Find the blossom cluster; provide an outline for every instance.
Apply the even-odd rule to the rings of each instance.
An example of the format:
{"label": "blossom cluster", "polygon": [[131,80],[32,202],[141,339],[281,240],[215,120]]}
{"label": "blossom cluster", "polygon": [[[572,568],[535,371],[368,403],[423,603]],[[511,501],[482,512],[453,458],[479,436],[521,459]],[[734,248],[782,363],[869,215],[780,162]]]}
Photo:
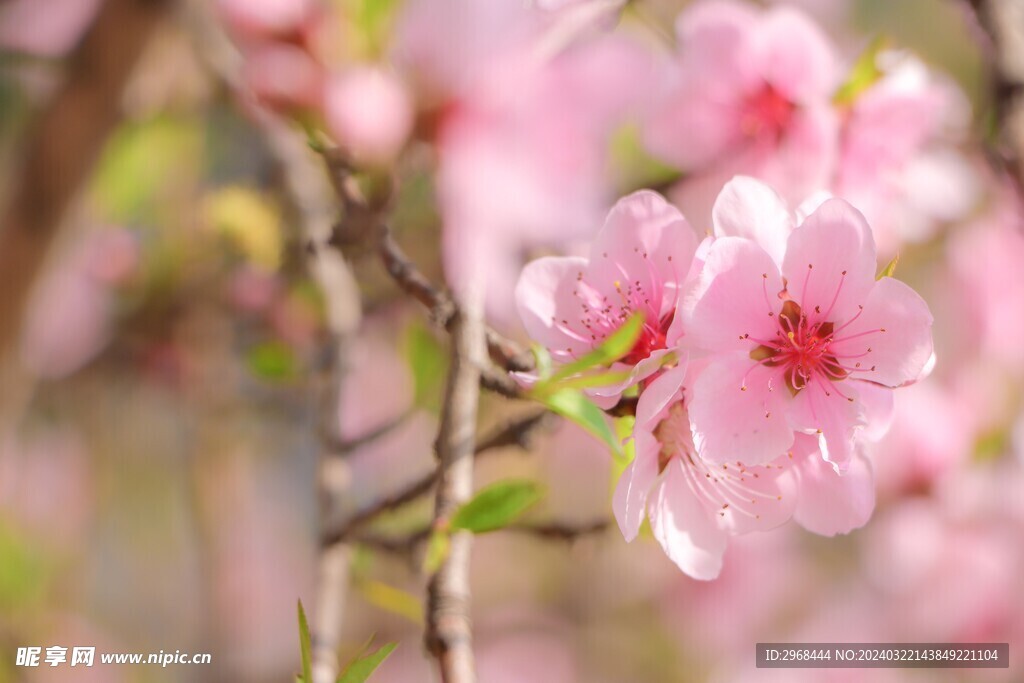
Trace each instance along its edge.
{"label": "blossom cluster", "polygon": [[624,180],[614,166],[610,141],[625,130],[638,130],[641,152],[682,174],[667,194],[695,221],[706,223],[712,202],[728,179],[741,173],[766,181],[794,206],[815,193],[831,193],[851,200],[871,221],[882,254],[893,255],[904,242],[926,240],[940,224],[966,214],[977,195],[977,182],[954,144],[967,128],[963,94],[910,54],[869,46],[859,64],[851,65],[816,24],[800,11],[783,5],[764,10],[736,0],[703,0],[688,6],[678,18],[672,55],[636,30],[611,30],[627,11],[619,0],[525,3],[520,0],[407,0],[390,20],[389,29],[369,50],[342,28],[360,21],[337,6],[312,0],[218,0],[221,12],[244,56],[244,80],[256,101],[321,127],[361,165],[389,167],[418,142],[429,144],[435,163],[437,201],[444,222],[443,253],[447,278],[456,291],[483,280],[492,320],[510,327],[511,292],[526,254],[545,249],[573,249],[589,237]]}
{"label": "blossom cluster", "polygon": [[629,391],[637,394],[633,437],[635,457],[619,481],[614,498],[615,515],[627,541],[636,537],[646,514],[664,551],[687,574],[704,580],[718,576],[728,536],[772,528],[793,517],[809,530],[826,535],[846,532],[865,523],[873,508],[874,496],[870,465],[862,452],[863,444],[885,434],[893,411],[892,389],[915,382],[927,372],[932,356],[931,315],[925,301],[907,285],[889,276],[878,277],[873,233],[861,213],[843,199],[830,198],[805,215],[791,213],[781,197],[762,182],[740,175],[727,184],[713,207],[713,233],[698,246],[696,234],[680,212],[657,193],[641,190],[618,201],[596,239],[589,258],[545,257],[527,265],[515,293],[526,330],[559,361],[572,361],[595,349],[634,315],[643,316],[644,325],[632,348],[615,365],[628,379],[612,386],[588,390],[599,405],[611,408]]}
{"label": "blossom cluster", "polygon": [[[416,147],[427,147],[442,225],[445,276],[455,291],[485,291],[490,319],[504,329],[517,323],[507,312],[517,309],[528,334],[559,363],[573,363],[640,314],[644,322],[634,346],[615,363],[607,386],[589,386],[586,393],[603,410],[635,399],[634,459],[620,480],[613,506],[626,539],[636,537],[645,516],[669,556],[688,574],[702,579],[717,576],[728,536],[775,526],[792,517],[817,534],[844,533],[865,523],[874,507],[874,483],[863,445],[884,436],[894,413],[891,389],[914,382],[929,370],[932,318],[923,300],[903,282],[875,273],[905,242],[922,240],[975,205],[976,181],[955,145],[965,126],[963,95],[914,57],[874,44],[851,62],[803,12],[783,5],[765,9],[733,0],[692,2],[678,17],[673,45],[660,50],[627,31],[609,31],[627,10],[616,0],[524,3],[520,0],[407,0],[391,19],[390,31],[368,50],[323,33],[356,17],[323,18],[340,9],[312,0],[219,1],[221,12],[245,57],[247,85],[260,102],[323,128],[359,165],[392,169]],[[641,187],[615,176],[609,140],[631,130],[635,154],[671,167],[663,195],[642,189],[615,203],[600,233],[593,232],[619,187]],[[521,266],[535,252],[580,253],[592,237],[590,257],[543,257]]]}

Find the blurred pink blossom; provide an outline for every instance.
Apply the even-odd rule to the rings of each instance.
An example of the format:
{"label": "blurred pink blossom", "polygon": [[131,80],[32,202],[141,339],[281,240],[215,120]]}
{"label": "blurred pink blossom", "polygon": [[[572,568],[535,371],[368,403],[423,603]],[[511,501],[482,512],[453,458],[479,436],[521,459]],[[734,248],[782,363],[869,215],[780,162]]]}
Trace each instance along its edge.
{"label": "blurred pink blossom", "polygon": [[21,357],[27,367],[38,376],[50,378],[63,377],[81,368],[101,351],[109,341],[115,309],[113,286],[123,283],[134,271],[138,262],[138,245],[131,234],[121,230],[103,230],[92,234],[71,249],[71,253],[52,267],[33,294],[22,336]]}
{"label": "blurred pink blossom", "polygon": [[855,437],[880,420],[886,422],[893,406],[889,389],[918,380],[932,355],[931,315],[925,302],[908,286],[887,276],[876,281],[876,253],[871,231],[860,212],[841,199],[828,199],[795,228],[781,198],[750,179],[738,179],[725,188],[714,209],[716,239],[708,251],[697,287],[686,303],[688,344],[712,354],[711,361],[694,383],[689,414],[698,453],[713,463],[731,462],[740,454],[751,465],[767,463],[791,447],[795,432],[818,434],[822,456],[841,472],[846,470],[855,456]]}
{"label": "blurred pink blossom", "polygon": [[969,120],[969,107],[963,94],[952,84],[941,79],[922,62],[912,56],[896,53],[883,53],[877,58],[884,73],[882,78],[857,96],[844,119],[841,149],[833,192],[855,204],[865,215],[874,229],[880,252],[891,255],[906,241],[917,242],[929,238],[940,221],[951,221],[963,216],[973,207],[979,192],[977,175],[964,157],[954,150],[951,143],[961,137]]}
{"label": "blurred pink blossom", "polygon": [[254,44],[246,52],[242,73],[243,82],[261,104],[273,108],[288,110],[318,109],[322,104],[325,78],[325,70],[304,48],[289,43],[268,41]]}
{"label": "blurred pink blossom", "polygon": [[53,58],[64,56],[76,45],[100,6],[100,0],[12,0],[0,5],[0,48]]}
{"label": "blurred pink blossom", "polygon": [[501,322],[508,322],[512,290],[526,250],[540,246],[561,245],[593,231],[609,201],[611,180],[607,165],[607,140],[614,128],[638,113],[653,77],[654,58],[644,47],[624,37],[595,35],[602,24],[603,13],[585,14],[574,4],[553,12],[528,7],[515,0],[497,0],[485,3],[460,0],[409,3],[396,31],[395,59],[417,89],[420,101],[435,121],[440,166],[438,188],[444,222],[444,262],[448,280],[459,290],[472,281],[489,281],[490,311]]}
{"label": "blurred pink blossom", "polygon": [[1013,623],[1021,624],[1016,606],[1021,598],[1019,577],[1020,555],[1015,541],[1020,532],[983,515],[973,515],[965,519],[956,519],[944,512],[941,501],[918,498],[905,501],[874,522],[864,539],[867,546],[862,554],[867,576],[879,592],[879,604],[884,606],[887,619],[893,627],[922,641],[945,642],[994,641],[1005,637]]}
{"label": "blurred pink blossom", "polygon": [[896,405],[892,431],[878,444],[876,461],[880,485],[885,492],[904,493],[928,490],[935,481],[949,475],[954,475],[965,463],[973,447],[977,432],[977,422],[973,404],[968,397],[935,381],[917,383],[902,392]]}
{"label": "blurred pink blossom", "polygon": [[58,431],[48,431],[21,438],[8,437],[0,441],[0,514],[15,521],[46,547],[68,548],[86,544],[88,527],[93,521],[95,491],[91,463],[82,436],[70,430],[62,429]]}
{"label": "blurred pink blossom", "polygon": [[[799,536],[794,527],[782,527],[769,533],[747,534],[731,537],[729,553],[725,556],[721,574],[713,582],[697,582],[677,578],[673,585],[662,593],[660,607],[673,633],[688,647],[696,649],[710,658],[723,659],[736,657],[736,653],[745,651],[764,634],[772,632],[780,614],[785,614],[795,604],[808,604],[822,589],[822,583],[799,550]],[[751,567],[756,567],[756,579],[751,576]]]}
{"label": "blurred pink blossom", "polygon": [[1013,371],[1018,377],[1024,370],[1024,358],[1018,340],[1024,337],[1024,317],[1020,313],[1024,308],[1024,280],[1020,276],[1020,264],[1024,262],[1024,207],[1019,199],[1005,189],[997,195],[994,205],[984,216],[958,232],[950,241],[947,246],[955,281],[952,293],[970,324],[951,331],[963,332],[965,327],[970,330],[970,338],[966,340],[982,355]]}
{"label": "blurred pink blossom", "polygon": [[390,72],[378,67],[354,66],[328,80],[324,97],[324,114],[328,129],[338,143],[351,152],[357,161],[384,164],[392,160],[401,150],[412,129],[413,121],[412,102],[402,82]]}
{"label": "blurred pink blossom", "polygon": [[672,80],[646,127],[646,142],[653,153],[697,177],[698,187],[702,176],[709,179],[709,185],[718,185],[737,173],[758,176],[774,186],[792,203],[827,185],[838,146],[838,118],[830,99],[841,78],[829,39],[801,12],[787,6],[761,10],[752,5],[726,0],[705,0],[685,9],[676,22],[680,50]]}
{"label": "blurred pink blossom", "polygon": [[516,289],[516,302],[522,321],[531,337],[549,350],[554,360],[568,363],[598,346],[635,314],[644,314],[644,325],[634,348],[611,369],[630,373],[626,380],[588,391],[601,407],[612,407],[624,390],[660,370],[666,355],[679,344],[684,331],[676,311],[696,248],[696,237],[685,218],[661,196],[651,191],[639,191],[618,201],[593,243],[590,259],[571,257],[544,257],[526,265]]}
{"label": "blurred pink blossom", "polygon": [[317,0],[217,0],[218,8],[226,22],[235,34],[244,38],[277,38],[286,37],[298,31],[311,19],[315,16],[318,8]]}

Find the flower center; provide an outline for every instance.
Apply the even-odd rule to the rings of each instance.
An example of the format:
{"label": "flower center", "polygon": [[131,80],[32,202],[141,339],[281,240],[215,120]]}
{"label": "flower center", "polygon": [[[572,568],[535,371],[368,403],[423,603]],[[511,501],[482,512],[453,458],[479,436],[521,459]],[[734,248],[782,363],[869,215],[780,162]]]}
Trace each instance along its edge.
{"label": "flower center", "polygon": [[762,89],[747,99],[744,109],[744,114],[741,120],[741,130],[748,136],[759,140],[778,141],[788,126],[796,106],[770,85],[765,85]]}
{"label": "flower center", "polygon": [[[783,381],[794,396],[813,382],[819,386],[826,396],[831,396],[831,389],[852,403],[853,398],[845,395],[835,384],[855,373],[869,373],[875,371],[875,366],[865,367],[872,352],[871,346],[861,353],[849,353],[842,348],[842,343],[887,331],[883,328],[852,333],[844,331],[863,314],[863,305],[858,305],[857,313],[837,327],[830,319],[848,274],[843,270],[831,303],[823,313],[821,306],[813,306],[813,314],[805,312],[798,303],[790,298],[787,290],[783,290],[778,297],[785,300],[779,315],[773,313],[767,289],[768,274],[762,275],[764,297],[769,316],[777,323],[774,336],[765,340],[752,337],[748,334],[741,335],[741,339],[747,339],[758,344],[748,355],[757,363],[751,369],[762,366],[783,369]],[[807,302],[807,285],[813,271],[813,264],[808,264],[801,300]],[[740,390],[746,390],[746,375]]]}
{"label": "flower center", "polygon": [[644,323],[637,341],[621,361],[633,365],[647,358],[656,351],[667,348],[667,336],[674,317],[674,306],[664,316],[660,316],[665,288],[657,282],[646,286],[639,278],[632,281],[617,280],[613,283],[614,291],[603,294],[585,280],[584,274],[579,272],[573,294],[580,306],[579,324],[582,328],[582,334],[571,332],[568,319],[552,321],[561,324],[561,329],[572,334],[591,347],[598,345],[630,319],[636,312],[644,312]]}
{"label": "flower center", "polygon": [[794,395],[818,377],[832,381],[843,380],[851,371],[844,367],[831,347],[834,337],[835,325],[831,322],[810,322],[795,301],[787,300],[777,318],[778,322],[776,338],[758,346],[750,354],[752,359],[760,361],[767,367],[783,367],[786,385]]}

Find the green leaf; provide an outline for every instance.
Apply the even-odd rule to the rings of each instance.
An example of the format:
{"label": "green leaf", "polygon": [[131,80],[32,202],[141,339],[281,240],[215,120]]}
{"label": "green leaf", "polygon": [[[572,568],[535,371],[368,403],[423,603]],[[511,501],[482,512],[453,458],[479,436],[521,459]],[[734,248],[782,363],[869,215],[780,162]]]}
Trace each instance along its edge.
{"label": "green leaf", "polygon": [[337,683],[365,683],[373,672],[386,660],[398,645],[392,642],[384,645],[372,653],[359,656],[348,664],[337,679]]}
{"label": "green leaf", "polygon": [[420,599],[408,592],[376,580],[365,580],[357,583],[358,590],[367,601],[380,608],[403,617],[416,624],[423,625],[423,609]]}
{"label": "green leaf", "polygon": [[436,412],[439,411],[444,383],[447,373],[449,362],[448,354],[432,332],[422,324],[414,323],[406,329],[403,341],[403,352],[413,376],[414,384],[414,405]]}
{"label": "green leaf", "polygon": [[833,102],[838,105],[851,105],[861,93],[880,79],[884,72],[879,68],[877,60],[879,53],[887,47],[888,41],[884,36],[877,36],[860,55],[853,66],[847,79],[838,89],[833,97]]}
{"label": "green leaf", "polygon": [[254,374],[269,381],[283,381],[291,379],[298,375],[298,362],[291,348],[282,342],[278,341],[269,341],[257,345],[250,349],[247,355],[247,360],[249,367]]}
{"label": "green leaf", "polygon": [[179,193],[184,179],[196,178],[201,171],[199,164],[203,157],[203,132],[196,119],[168,116],[159,116],[151,119],[119,126],[105,146],[92,179],[90,192],[109,220],[124,224],[137,223],[153,224],[155,215],[166,218],[169,211],[181,212]]}
{"label": "green leaf", "polygon": [[988,431],[980,435],[976,441],[974,446],[973,461],[980,463],[994,461],[1010,452],[1011,442],[1011,437],[1007,430],[997,428]]}
{"label": "green leaf", "polygon": [[0,612],[33,605],[45,599],[45,591],[51,572],[44,559],[35,549],[35,544],[28,538],[8,527],[0,517]]}
{"label": "green leaf", "polygon": [[452,517],[450,524],[452,530],[466,530],[476,533],[483,533],[500,529],[508,525],[541,499],[543,492],[541,486],[535,482],[526,480],[506,480],[491,485],[481,490],[469,501],[461,506]]}
{"label": "green leaf", "polygon": [[432,575],[436,573],[444,562],[448,555],[450,547],[450,534],[445,530],[435,530],[430,535],[424,557],[423,564],[423,573],[427,575]]}
{"label": "green leaf", "polygon": [[582,389],[586,388],[607,386],[623,382],[630,377],[632,371],[626,370],[621,371],[610,371],[586,374],[561,380],[557,383],[558,390],[567,389]]}
{"label": "green leaf", "polygon": [[628,123],[615,131],[611,137],[610,148],[610,158],[613,171],[620,194],[624,194],[641,188],[662,187],[674,182],[683,176],[679,170],[665,164],[648,153],[642,139],[642,133],[640,127],[634,123]]}
{"label": "green leaf", "polygon": [[[598,367],[605,367],[625,356],[633,349],[643,329],[645,315],[641,312],[636,312],[620,327],[592,350],[580,358],[557,369],[551,376],[541,380],[531,389],[531,394],[538,398],[544,395],[564,388],[566,380]],[[615,383],[615,379],[608,379],[607,384]],[[582,386],[598,386],[601,384],[585,384]],[[566,386],[578,386],[577,382]]]}
{"label": "green leaf", "polygon": [[635,458],[635,442],[631,439],[636,418],[631,414],[613,419],[614,431],[618,441],[622,446],[619,452],[613,452],[611,479],[611,491],[613,496],[616,487],[621,476]]}
{"label": "green leaf", "polygon": [[605,413],[583,395],[580,391],[573,389],[563,389],[537,398],[540,402],[554,412],[574,422],[608,446],[615,455],[621,456],[622,452],[621,444],[611,430],[605,418]]}
{"label": "green leaf", "polygon": [[347,0],[348,18],[350,18],[348,35],[349,49],[354,52],[356,57],[371,59],[378,57],[387,45],[389,35],[398,4],[398,0]]}
{"label": "green leaf", "polygon": [[598,366],[606,366],[618,360],[630,352],[638,340],[643,329],[645,317],[643,311],[637,311],[620,327],[594,349],[577,360],[561,367],[552,376],[551,380],[554,381],[575,375],[585,370]]}
{"label": "green leaf", "polygon": [[304,683],[312,683],[311,666],[312,657],[311,654],[311,639],[308,624],[301,600],[298,600],[298,614],[300,645],[303,672],[302,679]]}
{"label": "green leaf", "polygon": [[884,269],[880,272],[876,278],[877,281],[885,277],[894,277],[894,273],[900,258],[899,254],[897,253]]}

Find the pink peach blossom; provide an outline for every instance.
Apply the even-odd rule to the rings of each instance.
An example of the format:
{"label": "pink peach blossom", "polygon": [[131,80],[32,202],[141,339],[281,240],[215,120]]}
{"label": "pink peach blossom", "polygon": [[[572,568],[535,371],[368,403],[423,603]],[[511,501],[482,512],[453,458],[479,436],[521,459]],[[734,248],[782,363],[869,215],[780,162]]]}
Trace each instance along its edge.
{"label": "pink peach blossom", "polygon": [[798,10],[781,6],[762,11],[750,5],[721,0],[700,2],[682,12],[676,24],[680,50],[673,79],[646,127],[646,143],[652,152],[696,177],[722,178],[718,183],[737,173],[752,174],[773,184],[790,201],[795,202],[826,185],[835,159],[838,138],[838,119],[830,100],[840,76],[831,44],[817,26]]}
{"label": "pink peach blossom", "polygon": [[915,381],[922,375],[932,354],[931,315],[926,304],[910,287],[890,277],[875,278],[877,264],[872,232],[861,214],[842,199],[828,199],[790,232],[791,220],[780,198],[750,179],[741,179],[727,186],[714,209],[716,239],[709,249],[697,286],[686,302],[688,345],[711,354],[711,361],[694,384],[689,413],[697,451],[710,462],[723,463],[742,459],[751,465],[765,464],[792,447],[795,433],[818,434],[822,456],[842,473],[854,459],[856,435],[870,432],[892,412],[891,388]]}
{"label": "pink peach blossom", "polygon": [[[782,451],[770,462],[750,467],[739,461],[721,464],[709,462],[699,456],[693,442],[686,408],[681,400],[687,367],[677,366],[658,377],[640,395],[634,433],[636,458],[620,479],[614,495],[614,512],[626,541],[632,541],[637,535],[645,513],[649,515],[654,535],[668,556],[687,574],[697,579],[710,580],[719,574],[729,535],[770,529],[783,523],[791,517],[796,503],[797,478],[790,458]],[[797,446],[815,448],[814,440],[805,436]]]}
{"label": "pink peach blossom", "polygon": [[739,459],[725,464],[702,459],[694,445],[684,395],[690,395],[688,388],[703,371],[700,361],[691,367],[675,366],[651,382],[639,396],[634,433],[636,457],[620,479],[614,495],[614,513],[627,542],[635,539],[646,511],[655,537],[668,555],[685,573],[699,580],[717,578],[729,536],[772,529],[793,517],[808,530],[824,535],[845,533],[866,523],[874,508],[874,489],[869,462],[858,454],[846,475],[840,476],[823,463],[814,437],[798,434],[791,447],[767,463],[750,465]]}
{"label": "pink peach blossom", "polygon": [[964,341],[973,350],[1019,376],[1024,372],[1024,358],[1018,341],[1024,334],[1024,317],[1020,313],[1024,308],[1024,282],[1019,275],[1024,256],[1024,204],[1005,188],[997,198],[994,206],[984,216],[958,232],[948,243],[947,248],[954,282],[950,294],[959,305],[958,319],[968,321],[967,325],[951,332],[971,331]]}
{"label": "pink peach blossom", "polygon": [[439,161],[438,194],[445,225],[443,255],[447,279],[457,291],[470,281],[488,281],[488,312],[500,323],[510,323],[511,291],[523,262],[523,254],[539,247],[564,247],[571,240],[590,235],[612,199],[607,140],[616,126],[637,115],[652,83],[654,60],[648,49],[622,36],[599,35],[607,12],[590,11],[612,3],[575,3],[550,12],[513,0],[480,3],[464,0],[411,1],[399,19],[393,51],[394,60],[417,94],[417,100],[434,126]]}
{"label": "pink peach blossom", "polygon": [[297,45],[281,42],[261,42],[252,46],[246,53],[242,71],[243,82],[262,105],[287,111],[315,109],[321,106],[325,79],[324,67],[315,60],[307,51]]}
{"label": "pink peach blossom", "polygon": [[388,71],[375,67],[364,66],[351,68],[332,78],[327,85],[324,98],[325,117],[328,129],[339,143],[351,152],[357,160],[372,163],[387,163],[398,154],[412,129],[413,119],[412,102],[401,81]]}
{"label": "pink peach blossom", "polygon": [[318,7],[317,0],[217,0],[218,9],[233,32],[240,36],[248,38],[269,38],[286,36],[298,31],[315,15]]}
{"label": "pink peach blossom", "polygon": [[139,246],[135,237],[123,229],[104,229],[93,233],[70,248],[68,253],[43,277],[32,297],[22,334],[20,356],[26,367],[39,377],[61,378],[79,370],[101,352],[110,341],[116,312],[116,288],[126,282],[139,266]]}
{"label": "pink peach blossom", "polygon": [[885,52],[876,58],[885,72],[882,78],[859,95],[845,113],[833,192],[855,204],[867,217],[874,230],[879,249],[884,254],[894,254],[903,243],[923,241],[933,234],[939,223],[963,217],[976,203],[979,192],[977,174],[952,144],[962,137],[970,117],[965,96],[951,83],[945,81],[918,59],[904,54]]}
{"label": "pink peach blossom", "polygon": [[660,370],[667,353],[678,345],[684,331],[676,311],[696,248],[696,236],[683,216],[657,193],[641,190],[618,201],[594,242],[589,259],[574,257],[545,257],[529,263],[524,270],[515,291],[519,314],[530,336],[549,350],[554,360],[567,363],[592,350],[637,312],[644,315],[644,327],[633,349],[612,368],[631,372],[628,380],[592,391],[593,398],[605,408],[615,404],[624,389]]}
{"label": "pink peach blossom", "polygon": [[14,0],[0,5],[0,48],[46,57],[62,57],[72,50],[85,32],[101,4],[100,0]]}

